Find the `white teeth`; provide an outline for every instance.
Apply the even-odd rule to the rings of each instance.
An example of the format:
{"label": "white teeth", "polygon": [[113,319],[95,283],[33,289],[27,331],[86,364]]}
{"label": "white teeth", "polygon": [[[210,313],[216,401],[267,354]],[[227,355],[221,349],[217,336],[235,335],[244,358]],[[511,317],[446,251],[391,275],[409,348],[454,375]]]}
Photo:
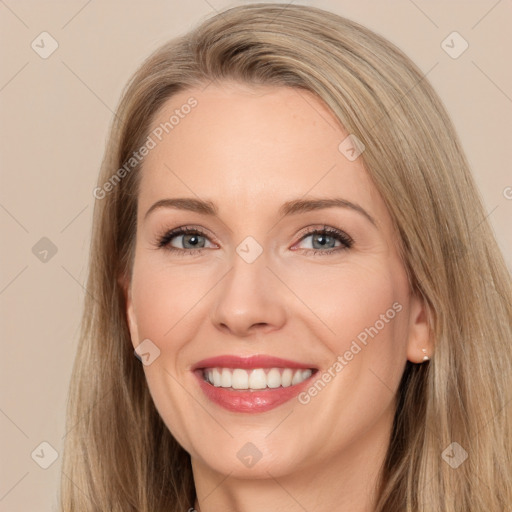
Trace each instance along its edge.
{"label": "white teeth", "polygon": [[296,370],[293,376],[292,381],[292,385],[295,385],[299,383],[303,380],[302,377],[302,371],[300,370]]}
{"label": "white teeth", "polygon": [[307,369],[302,371],[302,380],[306,380],[308,378],[312,375],[312,371],[311,369]]}
{"label": "white teeth", "polygon": [[291,369],[287,368],[283,372],[281,376],[281,383],[283,387],[287,387],[291,385],[292,382],[293,372]]}
{"label": "white teeth", "polygon": [[256,369],[251,372],[249,379],[249,387],[252,389],[263,389],[267,387],[267,380],[266,375],[263,369]]}
{"label": "white teeth", "polygon": [[231,371],[228,369],[224,368],[223,370],[222,368],[221,381],[220,386],[223,387],[231,387]]}
{"label": "white teeth", "polygon": [[272,389],[282,387],[287,387],[298,384],[309,378],[312,374],[312,369],[292,369],[288,368],[282,369],[278,368],[264,369],[260,368],[251,370],[224,368],[209,368],[202,371],[206,381],[217,387],[230,388],[242,390],[252,389],[257,390],[268,388]]}
{"label": "white teeth", "polygon": [[210,377],[210,381],[213,385],[217,387],[221,386],[221,374],[218,368],[214,368],[211,376]]}
{"label": "white teeth", "polygon": [[267,375],[267,386],[270,388],[276,388],[281,386],[281,378],[280,371],[276,368],[272,368]]}
{"label": "white teeth", "polygon": [[249,376],[246,370],[240,369],[234,369],[232,374],[231,383],[231,387],[234,389],[248,389],[249,385]]}

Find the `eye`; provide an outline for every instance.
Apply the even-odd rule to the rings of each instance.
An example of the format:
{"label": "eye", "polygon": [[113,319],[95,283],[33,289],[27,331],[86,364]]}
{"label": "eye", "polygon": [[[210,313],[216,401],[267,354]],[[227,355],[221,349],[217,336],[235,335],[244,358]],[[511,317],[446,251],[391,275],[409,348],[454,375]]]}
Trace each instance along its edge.
{"label": "eye", "polygon": [[309,247],[304,248],[303,246],[302,250],[312,251],[315,255],[320,254],[324,255],[334,253],[351,248],[354,243],[353,239],[349,235],[338,229],[326,226],[321,229],[315,229],[307,231],[305,235],[301,238],[300,243],[310,238]]}
{"label": "eye", "polygon": [[207,241],[209,242],[207,235],[199,229],[185,226],[171,230],[167,232],[157,240],[157,246],[160,248],[165,248],[170,251],[178,254],[198,254],[202,252],[202,249],[210,247],[212,245],[206,245]]}
{"label": "eye", "polygon": [[[198,255],[202,253],[203,249],[207,248],[216,247],[210,241],[207,234],[200,229],[195,227],[184,226],[166,232],[157,239],[156,246],[159,248],[163,248],[178,255]],[[327,255],[351,248],[355,241],[344,232],[336,228],[325,226],[322,228],[310,229],[302,234],[299,244],[311,238],[310,247],[303,247],[298,249],[311,252],[315,255]]]}

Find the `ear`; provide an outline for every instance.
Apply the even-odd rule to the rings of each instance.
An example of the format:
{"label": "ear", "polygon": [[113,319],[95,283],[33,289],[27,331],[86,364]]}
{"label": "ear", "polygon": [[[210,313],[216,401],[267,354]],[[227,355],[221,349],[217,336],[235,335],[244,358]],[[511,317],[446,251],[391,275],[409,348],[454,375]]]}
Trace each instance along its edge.
{"label": "ear", "polygon": [[125,311],[129,329],[130,333],[131,341],[134,348],[136,348],[139,344],[139,339],[137,323],[133,303],[132,296],[132,292],[131,281],[127,277],[123,275],[118,278],[118,282],[123,291],[124,297],[125,299],[126,311]]}
{"label": "ear", "polygon": [[422,297],[417,294],[413,294],[410,301],[409,324],[407,350],[407,359],[414,363],[424,363],[424,356],[428,356],[431,359],[433,355],[434,346],[431,334],[429,322],[429,311],[425,301]]}

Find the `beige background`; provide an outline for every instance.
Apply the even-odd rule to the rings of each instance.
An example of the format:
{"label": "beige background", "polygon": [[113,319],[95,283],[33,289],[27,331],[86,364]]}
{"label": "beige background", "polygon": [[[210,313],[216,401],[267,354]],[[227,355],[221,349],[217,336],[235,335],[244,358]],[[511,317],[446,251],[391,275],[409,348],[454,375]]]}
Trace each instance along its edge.
{"label": "beige background", "polygon": [[[0,198],[0,223],[3,237],[0,283],[2,357],[1,364],[0,425],[2,452],[0,474],[0,512],[56,511],[62,444],[65,436],[64,411],[83,297],[94,188],[108,127],[122,88],[141,60],[167,39],[182,33],[217,10],[242,3],[219,0],[115,1],[81,0],[48,2],[0,0],[1,57],[0,84],[1,125],[0,148],[2,175]],[[506,0],[440,1],[415,0],[377,1],[324,1],[293,2],[318,6],[360,22],[396,43],[426,74],[442,98],[457,127],[485,202],[489,217],[510,269],[511,257],[512,174],[510,168],[512,121],[512,69],[510,65],[512,3]],[[440,45],[451,32],[458,31],[470,46],[457,60],[450,57]],[[60,456],[48,469],[42,469],[30,456],[43,440],[49,443]],[[43,59],[30,46],[42,31],[48,31],[60,46],[49,58]],[[58,251],[43,263],[31,250],[43,236],[49,238]],[[34,460],[51,463],[49,447],[37,448]]]}

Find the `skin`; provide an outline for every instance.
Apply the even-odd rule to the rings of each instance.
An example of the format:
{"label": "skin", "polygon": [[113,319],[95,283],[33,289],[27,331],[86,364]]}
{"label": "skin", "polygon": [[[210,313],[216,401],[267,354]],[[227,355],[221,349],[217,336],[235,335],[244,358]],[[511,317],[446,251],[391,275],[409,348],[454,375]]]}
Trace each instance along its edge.
{"label": "skin", "polygon": [[[160,349],[160,356],[144,369],[154,403],[170,431],[191,456],[198,498],[194,508],[203,512],[222,510],[249,512],[265,510],[371,512],[379,473],[387,449],[396,405],[395,395],[407,360],[421,364],[425,350],[431,355],[425,304],[410,292],[404,266],[397,253],[397,236],[384,203],[359,159],[350,162],[337,148],[348,135],[328,109],[314,94],[285,87],[258,87],[226,82],[184,91],[170,98],[154,120],[154,127],[165,121],[193,95],[199,103],[146,157],[140,183],[135,257],[131,279],[125,282],[128,318],[133,347],[148,338]],[[403,307],[322,390],[304,406],[295,399],[259,415],[230,412],[207,400],[189,368],[202,359],[223,354],[246,355],[265,354],[309,363],[325,372],[364,330],[374,324],[396,302]],[[158,237],[169,229],[191,224],[208,232],[200,255],[179,255],[157,246]],[[359,212],[346,208],[326,208],[279,218],[277,211],[285,201],[310,198],[341,197],[361,206],[376,220],[376,227]],[[355,240],[353,247],[329,254],[312,254],[315,236],[302,234],[306,227],[321,229],[324,225],[342,230]],[[170,197],[191,197],[214,201],[220,211],[218,217],[172,208],[157,208],[144,217],[154,202]],[[250,265],[236,253],[236,247],[249,235],[262,247],[263,253]],[[241,463],[236,453],[249,441],[262,453],[261,459],[250,468]],[[193,248],[186,236],[178,235],[171,243],[176,249]],[[331,240],[323,252],[343,244]]]}

